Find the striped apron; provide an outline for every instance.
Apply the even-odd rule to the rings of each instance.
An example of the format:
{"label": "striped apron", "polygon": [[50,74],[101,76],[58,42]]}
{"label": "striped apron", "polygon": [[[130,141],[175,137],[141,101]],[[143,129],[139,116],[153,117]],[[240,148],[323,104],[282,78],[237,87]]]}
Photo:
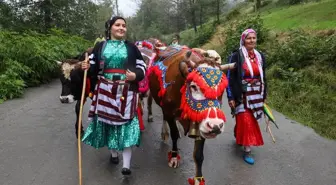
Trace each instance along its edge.
{"label": "striped apron", "polygon": [[121,80],[117,81],[113,81],[103,78],[105,77],[100,76],[97,84],[95,88],[94,96],[92,102],[89,113],[89,121],[92,121],[96,115],[98,120],[111,125],[122,125],[132,120],[136,114],[136,110],[138,101],[138,94],[135,92],[129,90],[130,85],[128,82]]}

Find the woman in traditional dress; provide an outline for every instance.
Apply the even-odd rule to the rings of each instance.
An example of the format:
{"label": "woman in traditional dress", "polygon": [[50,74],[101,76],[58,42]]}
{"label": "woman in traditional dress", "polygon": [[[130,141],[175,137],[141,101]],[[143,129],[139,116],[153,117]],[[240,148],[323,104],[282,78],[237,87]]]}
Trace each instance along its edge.
{"label": "woman in traditional dress", "polygon": [[263,111],[263,106],[267,95],[265,69],[265,60],[264,55],[256,50],[257,34],[253,29],[247,29],[241,34],[240,46],[239,50],[234,52],[229,58],[229,63],[237,63],[237,68],[233,70],[229,70],[227,75],[229,80],[229,85],[227,89],[227,93],[229,104],[235,115],[236,123],[234,131],[234,134],[236,138],[236,143],[243,146],[244,150],[243,160],[249,164],[254,164],[254,159],[251,153],[251,146],[260,146],[264,144],[261,132],[258,123],[259,119],[262,117]]}
{"label": "woman in traditional dress", "polygon": [[90,77],[93,94],[93,98],[89,114],[89,119],[91,122],[87,128],[82,138],[84,143],[98,149],[106,146],[110,151],[110,161],[114,164],[119,164],[118,151],[122,151],[123,161],[122,175],[131,175],[130,165],[133,146],[139,146],[140,142],[140,133],[139,122],[136,111],[138,100],[138,82],[144,78],[146,70],[146,65],[139,50],[135,45],[124,39],[126,35],[126,22],[124,18],[117,16],[106,22],[106,41],[100,42],[94,47],[93,52],[89,57],[90,64],[82,63],[82,69],[88,69],[88,76]]}

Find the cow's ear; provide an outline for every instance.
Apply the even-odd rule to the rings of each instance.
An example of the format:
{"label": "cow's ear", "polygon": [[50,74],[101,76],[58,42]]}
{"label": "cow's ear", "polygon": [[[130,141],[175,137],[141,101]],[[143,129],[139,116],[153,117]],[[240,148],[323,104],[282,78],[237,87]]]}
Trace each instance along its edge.
{"label": "cow's ear", "polygon": [[190,60],[190,59],[192,52],[193,51],[187,51],[182,61],[180,62],[179,69],[183,76],[183,77],[187,77],[189,73],[189,67],[193,69],[196,65],[195,63]]}
{"label": "cow's ear", "polygon": [[179,67],[180,72],[184,78],[188,76],[189,72],[187,63],[185,61],[181,61]]}

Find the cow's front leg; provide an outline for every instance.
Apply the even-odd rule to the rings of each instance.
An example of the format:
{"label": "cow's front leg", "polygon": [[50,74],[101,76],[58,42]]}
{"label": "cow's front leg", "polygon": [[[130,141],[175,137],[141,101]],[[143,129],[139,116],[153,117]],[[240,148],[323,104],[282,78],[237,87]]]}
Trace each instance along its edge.
{"label": "cow's front leg", "polygon": [[204,150],[205,139],[200,137],[199,137],[195,139],[194,149],[193,156],[196,167],[196,176],[193,178],[189,178],[188,181],[190,185],[205,185],[205,181],[203,177],[202,170],[202,166],[204,158],[203,150]]}
{"label": "cow's front leg", "polygon": [[168,142],[169,136],[170,135],[169,132],[169,124],[163,117],[163,121],[161,131],[161,138],[163,141],[164,142]]}
{"label": "cow's front leg", "polygon": [[172,147],[172,152],[171,150],[168,154],[168,165],[173,168],[175,168],[179,167],[180,161],[180,156],[178,152],[178,149],[177,144],[179,136],[179,132],[177,127],[176,122],[174,118],[170,118],[172,119],[168,119],[169,129],[170,127],[170,133],[172,141],[173,146]]}
{"label": "cow's front leg", "polygon": [[[78,138],[78,127],[79,117],[80,107],[81,101],[79,100],[77,100],[75,108],[76,118],[75,128],[76,132],[75,135],[76,133],[76,138]],[[80,123],[81,125],[81,135],[82,137],[84,132],[82,123]],[[85,102],[84,103],[85,105]]]}
{"label": "cow's front leg", "polygon": [[149,90],[149,93],[147,99],[147,104],[148,118],[148,122],[153,122],[152,107],[152,103],[153,99],[151,94]]}

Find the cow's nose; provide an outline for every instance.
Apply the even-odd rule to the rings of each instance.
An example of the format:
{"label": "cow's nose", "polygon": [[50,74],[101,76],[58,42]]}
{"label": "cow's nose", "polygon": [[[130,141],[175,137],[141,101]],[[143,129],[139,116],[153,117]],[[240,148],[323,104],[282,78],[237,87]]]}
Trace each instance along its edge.
{"label": "cow's nose", "polygon": [[62,98],[60,99],[61,103],[68,103],[68,98]]}
{"label": "cow's nose", "polygon": [[220,127],[217,125],[215,125],[212,129],[211,133],[218,134],[222,133],[221,132]]}

